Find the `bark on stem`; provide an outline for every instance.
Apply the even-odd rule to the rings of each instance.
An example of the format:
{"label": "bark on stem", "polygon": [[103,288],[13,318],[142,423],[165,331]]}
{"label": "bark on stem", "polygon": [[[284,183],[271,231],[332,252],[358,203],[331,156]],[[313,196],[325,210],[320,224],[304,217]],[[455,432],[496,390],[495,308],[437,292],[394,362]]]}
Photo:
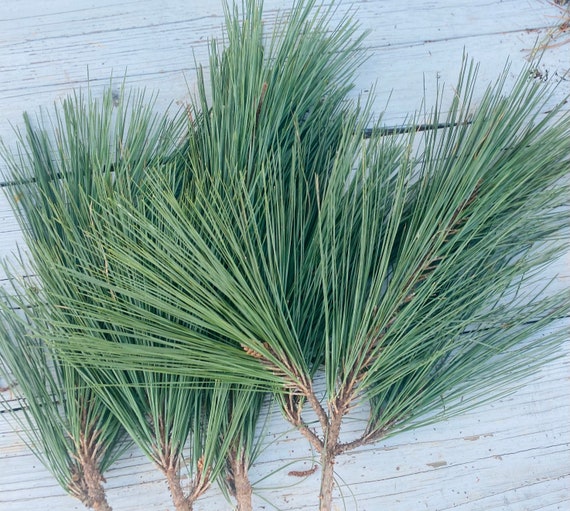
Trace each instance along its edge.
{"label": "bark on stem", "polygon": [[332,511],[332,496],[334,485],[334,469],[339,441],[341,427],[344,414],[344,406],[332,413],[327,430],[325,432],[325,440],[324,447],[321,453],[321,466],[322,470],[321,479],[321,484],[319,498],[319,511]]}
{"label": "bark on stem", "polygon": [[107,503],[106,494],[103,486],[104,478],[100,470],[98,462],[90,447],[89,443],[82,439],[81,448],[82,451],[79,458],[84,486],[82,485],[87,491],[87,498],[82,500],[86,506],[93,508],[96,511],[112,511],[111,506]]}
{"label": "bark on stem", "polygon": [[180,476],[178,467],[174,467],[170,466],[165,471],[167,482],[176,511],[192,511],[193,502],[186,497],[182,488]]}
{"label": "bark on stem", "polygon": [[243,454],[239,455],[236,451],[229,453],[232,484],[234,493],[237,503],[237,511],[252,511],[252,487],[249,479],[247,461]]}
{"label": "bark on stem", "polygon": [[321,465],[322,469],[321,476],[321,483],[319,497],[319,511],[332,511],[332,496],[334,485],[334,470],[335,458],[336,456],[334,452],[329,452],[327,448],[321,452]]}
{"label": "bark on stem", "polygon": [[93,509],[96,511],[113,511],[107,501],[105,491],[102,485],[102,477],[98,469],[99,468],[85,467],[85,477]]}

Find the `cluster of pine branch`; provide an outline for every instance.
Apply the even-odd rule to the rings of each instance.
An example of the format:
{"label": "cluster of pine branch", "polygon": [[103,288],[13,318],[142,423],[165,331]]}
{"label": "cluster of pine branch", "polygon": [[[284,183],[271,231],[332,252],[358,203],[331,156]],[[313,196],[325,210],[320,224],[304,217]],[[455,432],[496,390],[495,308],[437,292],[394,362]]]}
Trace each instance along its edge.
{"label": "cluster of pine branch", "polygon": [[[157,465],[167,480],[176,510],[187,511],[215,480],[241,511],[252,510],[252,486],[247,474],[259,450],[259,415],[270,397],[320,456],[320,510],[332,510],[335,460],[339,455],[397,432],[446,417],[501,394],[556,354],[563,331],[539,339],[535,334],[570,312],[570,293],[549,294],[530,285],[539,270],[564,252],[563,231],[569,224],[568,191],[570,116],[562,104],[543,113],[553,91],[532,79],[529,66],[511,86],[507,68],[474,104],[477,67],[465,60],[450,106],[434,105],[429,124],[435,128],[385,130],[372,114],[370,104],[348,99],[359,64],[365,60],[364,37],[350,15],[339,19],[335,7],[318,7],[313,0],[301,1],[266,34],[260,1],[250,0],[241,9],[227,6],[225,44],[211,43],[208,81],[199,67],[197,94],[181,112],[154,113],[154,98],[141,93],[77,94],[35,118],[25,115],[17,151],[3,150],[12,183],[9,193],[32,257],[5,264],[13,286],[2,294],[0,349],[2,368],[24,403],[21,420],[31,446],[67,492],[96,510],[109,510],[102,475],[132,441]],[[371,412],[359,437],[341,440],[342,423],[353,408],[365,404]],[[308,409],[317,419],[316,426],[306,419]],[[183,483],[182,472],[190,473],[188,488]]]}

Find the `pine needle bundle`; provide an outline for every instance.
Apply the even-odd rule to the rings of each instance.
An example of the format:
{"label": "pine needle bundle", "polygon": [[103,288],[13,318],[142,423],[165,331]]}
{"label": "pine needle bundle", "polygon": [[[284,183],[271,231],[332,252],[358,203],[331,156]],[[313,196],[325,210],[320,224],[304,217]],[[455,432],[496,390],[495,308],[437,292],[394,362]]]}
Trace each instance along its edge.
{"label": "pine needle bundle", "polygon": [[20,309],[19,313],[7,307],[7,302],[2,305],[0,327],[0,371],[11,384],[11,393],[17,397],[18,407],[14,409],[14,401],[6,401],[2,404],[12,413],[4,414],[12,419],[12,424],[32,451],[67,493],[81,501],[86,507],[101,511],[110,511],[103,485],[105,481],[104,474],[128,444],[124,440],[124,434],[119,422],[110,412],[103,402],[92,390],[85,386],[77,371],[62,360],[39,339],[31,333],[34,329],[29,322],[46,321],[45,311],[39,312],[42,306],[38,301],[38,290],[31,284],[13,282],[13,295],[10,300],[11,305]]}
{"label": "pine needle bundle", "polygon": [[[38,332],[49,330],[54,336],[73,328],[75,319],[62,301],[50,301],[50,289],[67,294],[76,292],[51,271],[58,264],[75,267],[79,256],[97,257],[83,241],[93,222],[93,201],[111,195],[119,190],[131,199],[147,164],[157,159],[173,159],[183,133],[184,124],[181,118],[172,120],[153,114],[153,100],[146,101],[143,94],[126,97],[110,89],[101,100],[80,93],[64,101],[53,116],[44,111],[36,120],[25,114],[25,133],[18,133],[18,154],[5,147],[3,152],[11,174],[10,199],[27,242],[29,262],[20,257],[19,266],[14,265],[7,269],[14,282],[11,292],[6,291],[2,313],[4,336],[0,353],[9,373],[13,376],[28,404],[23,408],[27,422],[38,424],[29,429],[35,450],[65,489],[96,509],[109,509],[105,500],[100,471],[109,467],[123,424],[139,445],[148,440],[141,431],[129,426],[136,421],[133,413],[146,406],[144,413],[155,411],[147,400],[139,401],[139,408],[130,409],[131,422],[125,420],[123,402],[101,391],[109,384],[125,383],[132,375],[99,373],[101,388],[96,388],[79,365],[69,365],[39,340],[43,338]],[[182,430],[182,445],[186,442],[190,420],[179,423]],[[19,283],[13,276],[18,274],[30,276]],[[54,330],[54,322],[59,319],[63,326]],[[69,250],[73,241],[80,250]],[[184,403],[192,416],[191,403]],[[171,448],[181,450],[178,444]]]}

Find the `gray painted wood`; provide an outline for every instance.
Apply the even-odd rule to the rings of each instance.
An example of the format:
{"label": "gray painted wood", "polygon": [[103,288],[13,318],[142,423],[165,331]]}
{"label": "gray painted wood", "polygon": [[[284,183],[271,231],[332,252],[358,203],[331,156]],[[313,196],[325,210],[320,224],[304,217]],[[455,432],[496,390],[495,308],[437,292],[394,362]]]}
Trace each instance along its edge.
{"label": "gray painted wood", "polygon": [[[568,342],[560,356],[512,395],[436,425],[401,434],[344,456],[336,466],[343,498],[337,498],[338,509],[366,511],[386,510],[561,510],[570,508],[570,387],[570,347]],[[89,85],[100,92],[112,76],[130,86],[161,90],[159,106],[187,100],[194,86],[194,54],[198,62],[206,63],[208,38],[221,34],[222,6],[218,0],[67,1],[3,0],[0,7],[0,135],[9,145],[13,139],[10,124],[19,124],[22,111],[48,107],[77,87]],[[436,80],[453,86],[464,51],[481,62],[481,88],[500,71],[507,58],[512,59],[513,75],[523,65],[536,41],[544,41],[562,11],[547,0],[400,0],[358,0],[340,3],[343,7],[353,4],[364,28],[370,30],[368,41],[371,57],[361,69],[356,90],[364,95],[376,81],[375,112],[380,113],[386,106],[385,124],[400,124],[409,112],[419,107],[425,90],[428,104],[433,100]],[[305,443],[273,409],[268,420],[265,446],[251,473],[256,490],[255,509],[315,510],[318,473],[303,480],[288,475],[289,471],[310,469],[316,460]],[[65,495],[9,426],[7,413],[0,414],[0,511],[82,509],[79,503]],[[166,486],[153,466],[135,449],[130,449],[107,475],[109,499],[115,510],[138,510],[161,511],[172,508]],[[546,51],[539,72],[560,85],[559,96],[570,91],[570,79],[562,77],[570,70],[570,43]],[[0,257],[10,256],[23,239],[4,196],[0,200]],[[570,252],[541,274],[542,282],[553,277],[557,288],[570,286]],[[199,510],[231,509],[215,487],[195,506]],[[280,9],[287,9],[288,1],[266,0],[265,18],[269,27]],[[366,411],[357,411],[345,434],[359,427],[358,417]],[[570,328],[570,318],[562,323]]]}

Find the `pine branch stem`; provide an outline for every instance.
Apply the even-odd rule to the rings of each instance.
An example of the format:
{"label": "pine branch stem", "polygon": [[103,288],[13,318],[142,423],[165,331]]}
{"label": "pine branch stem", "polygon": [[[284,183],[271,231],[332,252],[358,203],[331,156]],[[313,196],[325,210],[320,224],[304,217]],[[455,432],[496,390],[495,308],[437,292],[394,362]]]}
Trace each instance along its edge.
{"label": "pine branch stem", "polygon": [[334,467],[336,459],[342,421],[344,414],[342,410],[333,413],[329,422],[329,426],[325,432],[325,445],[321,453],[321,465],[322,469],[321,478],[321,483],[319,497],[319,511],[331,511],[332,507],[334,483]]}
{"label": "pine branch stem", "polygon": [[229,454],[229,460],[231,475],[232,492],[233,492],[237,502],[237,511],[253,511],[252,502],[252,487],[249,479],[247,461],[242,452],[241,456],[236,450],[232,450]]}
{"label": "pine branch stem", "polygon": [[165,474],[172,499],[176,511],[192,511],[192,507],[193,502],[185,496],[182,488],[179,470],[179,467],[170,465],[165,471]]}
{"label": "pine branch stem", "polygon": [[309,387],[305,395],[307,400],[311,406],[317,416],[323,432],[327,431],[330,425],[328,416],[326,411],[312,389],[312,387]]}
{"label": "pine branch stem", "polygon": [[81,461],[84,481],[87,488],[89,507],[92,507],[96,511],[112,511],[111,506],[107,503],[106,494],[102,483],[104,479],[99,469],[97,461],[88,453],[81,456]]}

